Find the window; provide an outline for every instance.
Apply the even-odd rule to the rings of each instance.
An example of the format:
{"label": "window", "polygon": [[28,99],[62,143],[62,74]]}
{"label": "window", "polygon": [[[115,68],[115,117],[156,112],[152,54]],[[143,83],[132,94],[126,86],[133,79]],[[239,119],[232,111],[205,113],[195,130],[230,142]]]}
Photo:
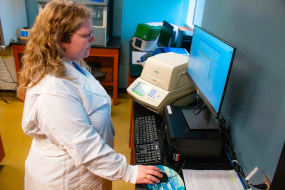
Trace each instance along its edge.
{"label": "window", "polygon": [[194,28],[194,25],[201,26],[203,16],[205,0],[189,0],[189,3],[188,12],[186,24],[188,28]]}

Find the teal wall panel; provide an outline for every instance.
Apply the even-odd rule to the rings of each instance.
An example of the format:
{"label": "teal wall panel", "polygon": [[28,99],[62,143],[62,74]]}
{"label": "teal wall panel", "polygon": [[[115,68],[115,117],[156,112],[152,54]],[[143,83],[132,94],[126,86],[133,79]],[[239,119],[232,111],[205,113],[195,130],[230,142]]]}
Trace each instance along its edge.
{"label": "teal wall panel", "polygon": [[123,3],[122,19],[121,40],[122,46],[120,55],[119,82],[119,87],[126,88],[127,86],[127,82],[129,62],[129,42],[134,35],[136,30],[137,24],[141,23],[156,22],[161,22],[165,20],[170,23],[179,26],[185,26],[187,13],[188,10],[189,0],[166,0],[162,1],[156,0],[135,0],[137,1],[129,0],[124,0]]}
{"label": "teal wall panel", "polygon": [[231,124],[231,130],[232,138],[239,162],[247,175],[256,167],[260,168],[252,178],[253,183],[260,183],[265,173],[272,179],[276,168],[285,138],[285,129],[284,125],[285,121],[285,87],[284,83],[285,79],[285,59],[284,55],[285,43],[284,32],[285,34],[285,1],[281,0],[268,1],[266,0],[237,1],[217,0],[216,1],[206,0],[204,14],[202,23],[202,27],[206,29],[237,47],[236,56],[233,65],[232,72],[225,98],[222,112],[225,117]]}
{"label": "teal wall panel", "polygon": [[[112,32],[113,36],[121,36],[122,40],[122,48],[120,54],[119,79],[119,87],[123,88],[127,88],[128,67],[129,63],[129,47],[128,43],[131,38],[135,33],[136,27],[138,23],[155,22],[160,22],[164,20],[176,25],[180,26],[184,26],[186,22],[186,18],[188,9],[189,0],[167,0],[163,1],[153,0],[138,0],[134,1],[130,0],[114,0],[113,5],[113,28]],[[32,26],[38,14],[38,7],[37,0],[26,0],[27,18],[29,27],[33,27]]]}

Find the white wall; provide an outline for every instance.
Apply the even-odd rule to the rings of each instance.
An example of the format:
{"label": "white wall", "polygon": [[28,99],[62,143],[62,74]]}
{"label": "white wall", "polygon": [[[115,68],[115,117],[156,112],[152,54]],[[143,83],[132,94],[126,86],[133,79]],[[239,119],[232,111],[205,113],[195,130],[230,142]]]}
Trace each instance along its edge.
{"label": "white wall", "polygon": [[5,44],[9,46],[10,40],[10,38],[15,38],[13,37],[19,38],[20,36],[20,31],[22,28],[27,26],[26,8],[25,4],[25,0],[1,0],[0,5],[0,14],[1,22],[4,38]]}
{"label": "white wall", "polygon": [[[20,31],[23,27],[27,27],[27,22],[26,11],[25,0],[0,0],[0,12],[1,22],[5,43],[8,46],[10,43],[10,38],[20,38]],[[0,79],[11,82],[16,81],[17,83],[17,79],[14,58],[12,48],[11,48],[6,51],[0,51],[1,56],[0,59]],[[9,90],[15,90],[16,84],[11,83],[7,83],[0,80],[0,89]],[[10,77],[9,71],[12,75]],[[5,65],[6,62],[6,67]]]}

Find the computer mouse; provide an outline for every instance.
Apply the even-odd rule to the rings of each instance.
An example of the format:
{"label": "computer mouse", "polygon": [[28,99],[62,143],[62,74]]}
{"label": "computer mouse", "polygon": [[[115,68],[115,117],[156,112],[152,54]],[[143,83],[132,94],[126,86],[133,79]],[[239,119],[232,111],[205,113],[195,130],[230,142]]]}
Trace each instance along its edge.
{"label": "computer mouse", "polygon": [[157,176],[152,175],[154,176],[154,177],[160,180],[160,183],[165,182],[169,181],[168,180],[168,177],[166,173],[162,172],[160,172],[163,176],[161,177],[163,178],[161,178]]}
{"label": "computer mouse", "polygon": [[158,180],[160,180],[160,182],[167,182],[168,180],[168,176],[165,172],[162,172],[160,173],[164,176]]}
{"label": "computer mouse", "polygon": [[156,176],[153,176],[160,180],[160,183],[165,182],[169,181],[168,180],[168,177],[166,173],[162,172],[160,172],[163,176],[164,177],[160,178]]}

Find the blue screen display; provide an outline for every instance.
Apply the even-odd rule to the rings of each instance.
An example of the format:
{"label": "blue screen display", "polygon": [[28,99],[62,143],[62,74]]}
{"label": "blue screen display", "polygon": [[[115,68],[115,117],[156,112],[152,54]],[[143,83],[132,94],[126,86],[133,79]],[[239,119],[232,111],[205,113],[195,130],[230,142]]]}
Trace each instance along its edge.
{"label": "blue screen display", "polygon": [[199,91],[203,94],[202,99],[208,103],[214,110],[216,115],[220,111],[224,90],[225,89],[229,73],[231,68],[232,60],[234,55],[235,49],[218,38],[205,31],[199,27],[195,26],[193,35],[187,72],[194,82]]}

